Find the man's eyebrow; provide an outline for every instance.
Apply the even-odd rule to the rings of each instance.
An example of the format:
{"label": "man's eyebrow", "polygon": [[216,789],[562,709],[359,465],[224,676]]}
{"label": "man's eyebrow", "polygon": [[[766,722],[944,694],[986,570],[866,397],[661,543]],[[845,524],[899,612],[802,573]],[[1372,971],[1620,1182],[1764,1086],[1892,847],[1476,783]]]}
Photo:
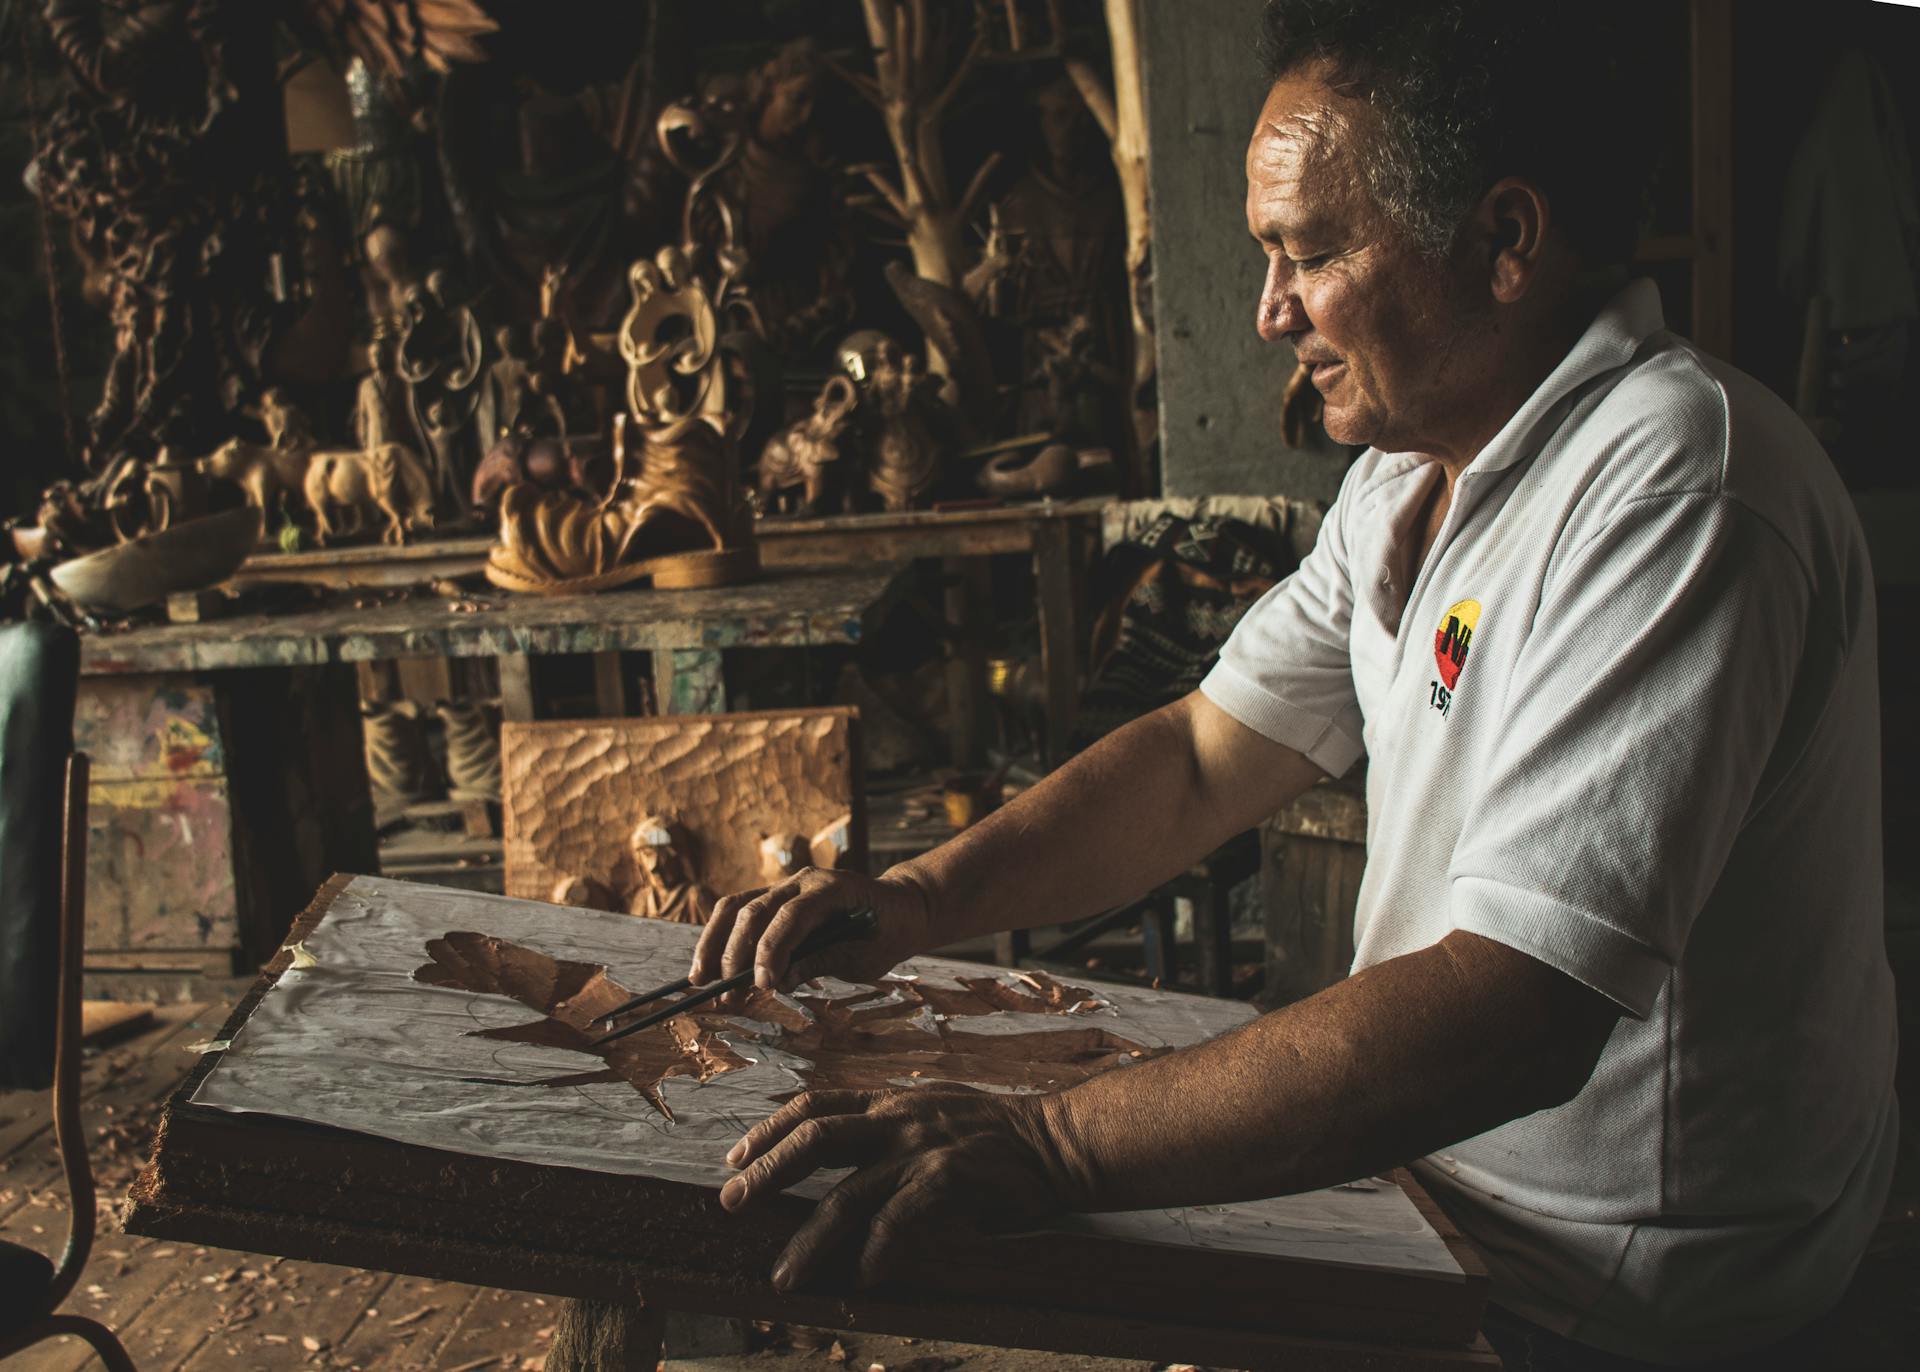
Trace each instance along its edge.
{"label": "man's eyebrow", "polygon": [[1325,226],[1318,221],[1295,222],[1276,217],[1264,218],[1257,226],[1249,226],[1250,236],[1258,243],[1279,245],[1291,240],[1310,239]]}

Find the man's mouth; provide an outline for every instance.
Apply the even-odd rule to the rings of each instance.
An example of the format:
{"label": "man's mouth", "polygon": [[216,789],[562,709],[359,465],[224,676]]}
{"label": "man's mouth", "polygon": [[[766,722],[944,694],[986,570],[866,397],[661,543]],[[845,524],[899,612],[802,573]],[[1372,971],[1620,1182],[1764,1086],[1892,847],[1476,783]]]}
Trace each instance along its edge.
{"label": "man's mouth", "polygon": [[1316,388],[1324,393],[1330,386],[1336,383],[1345,371],[1345,364],[1341,360],[1316,362],[1309,364],[1309,379]]}

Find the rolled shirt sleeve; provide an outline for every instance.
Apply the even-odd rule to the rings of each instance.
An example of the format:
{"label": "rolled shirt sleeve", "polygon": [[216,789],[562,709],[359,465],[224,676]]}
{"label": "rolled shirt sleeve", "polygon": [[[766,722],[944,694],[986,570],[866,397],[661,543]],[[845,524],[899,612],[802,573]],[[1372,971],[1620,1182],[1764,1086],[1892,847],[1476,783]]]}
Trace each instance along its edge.
{"label": "rolled shirt sleeve", "polygon": [[1296,750],[1333,777],[1346,773],[1363,753],[1361,713],[1357,703],[1349,647],[1354,605],[1344,518],[1349,503],[1344,494],[1329,510],[1313,550],[1294,573],[1257,601],[1241,619],[1199,689],[1210,701],[1257,733]]}
{"label": "rolled shirt sleeve", "polygon": [[1685,946],[1693,920],[1707,900],[1762,784],[1809,632],[1810,586],[1800,563],[1773,527],[1741,502],[1717,492],[1684,492],[1632,500],[1581,545],[1545,583],[1502,710],[1504,729],[1471,803],[1448,871],[1451,926],[1505,943],[1565,972],[1644,1019]]}

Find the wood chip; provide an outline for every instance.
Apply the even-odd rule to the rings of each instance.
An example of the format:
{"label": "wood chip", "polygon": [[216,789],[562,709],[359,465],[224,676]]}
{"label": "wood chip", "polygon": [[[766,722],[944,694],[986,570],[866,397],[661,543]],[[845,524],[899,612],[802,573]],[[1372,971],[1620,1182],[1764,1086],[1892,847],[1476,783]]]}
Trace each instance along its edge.
{"label": "wood chip", "polygon": [[311,1335],[303,1335],[300,1341],[302,1346],[306,1351],[314,1353],[320,1352],[324,1345],[321,1340]]}
{"label": "wood chip", "polygon": [[437,1311],[441,1307],[436,1304],[428,1304],[408,1314],[389,1321],[389,1327],[397,1328],[410,1325]]}
{"label": "wood chip", "polygon": [[831,1344],[827,1352],[827,1361],[837,1364],[843,1364],[847,1362],[849,1357],[848,1351],[842,1343],[836,1339]]}

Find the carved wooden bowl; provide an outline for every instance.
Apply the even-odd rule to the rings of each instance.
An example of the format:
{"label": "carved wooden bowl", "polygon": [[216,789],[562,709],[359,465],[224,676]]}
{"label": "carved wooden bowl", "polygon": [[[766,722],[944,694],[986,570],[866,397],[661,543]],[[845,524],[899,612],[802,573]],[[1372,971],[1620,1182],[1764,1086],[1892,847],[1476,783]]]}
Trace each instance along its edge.
{"label": "carved wooden bowl", "polygon": [[256,547],[262,531],[262,511],[251,506],[197,518],[55,566],[49,574],[57,587],[73,601],[88,608],[123,613],[164,600],[170,594],[212,586],[230,576]]}

